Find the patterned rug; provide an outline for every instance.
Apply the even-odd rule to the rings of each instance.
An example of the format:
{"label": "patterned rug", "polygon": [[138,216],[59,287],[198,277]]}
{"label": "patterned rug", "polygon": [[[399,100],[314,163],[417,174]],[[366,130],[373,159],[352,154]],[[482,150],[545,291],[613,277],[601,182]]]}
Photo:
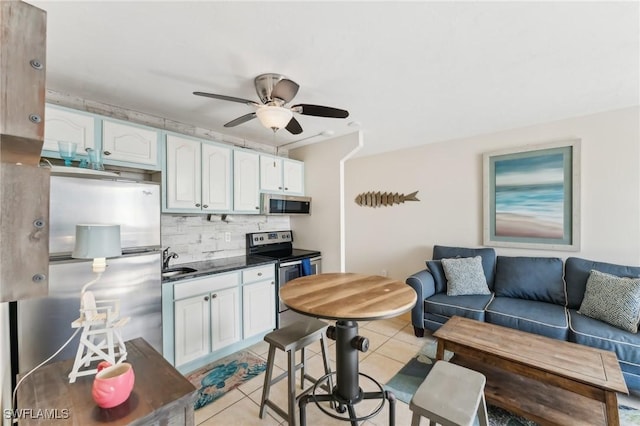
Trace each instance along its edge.
{"label": "patterned rug", "polygon": [[266,367],[266,361],[254,355],[247,351],[240,351],[205,366],[187,375],[187,379],[198,389],[198,397],[194,405],[194,409],[199,409],[216,400],[222,396],[227,392],[234,389],[249,380],[265,371]]}
{"label": "patterned rug", "polygon": [[[425,344],[421,350],[385,385],[385,388],[392,391],[398,399],[408,404],[411,398],[419,386],[427,376],[433,364],[436,357],[436,351],[437,345],[434,340]],[[537,425],[536,423],[516,415],[498,407],[487,405],[490,426],[533,426]],[[640,411],[632,408],[619,405],[620,425],[625,426],[640,425]],[[444,359],[448,360],[454,355],[446,350]],[[477,426],[477,418],[475,423]]]}

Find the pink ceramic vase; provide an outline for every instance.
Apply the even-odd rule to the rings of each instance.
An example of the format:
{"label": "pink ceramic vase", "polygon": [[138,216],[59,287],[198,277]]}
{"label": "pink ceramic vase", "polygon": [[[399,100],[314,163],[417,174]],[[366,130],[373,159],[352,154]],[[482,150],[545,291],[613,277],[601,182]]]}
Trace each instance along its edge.
{"label": "pink ceramic vase", "polygon": [[121,363],[113,365],[103,360],[97,367],[98,371],[93,382],[92,393],[93,398],[97,405],[103,408],[110,408],[119,405],[128,399],[134,386],[135,378],[134,372],[130,363]]}

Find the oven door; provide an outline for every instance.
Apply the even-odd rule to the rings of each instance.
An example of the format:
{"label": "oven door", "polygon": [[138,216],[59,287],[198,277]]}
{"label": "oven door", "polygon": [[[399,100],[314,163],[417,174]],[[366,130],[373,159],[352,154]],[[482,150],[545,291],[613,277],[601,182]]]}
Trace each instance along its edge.
{"label": "oven door", "polygon": [[288,309],[282,301],[279,296],[279,290],[288,282],[301,276],[302,276],[301,265],[301,261],[294,261],[292,262],[281,263],[279,266],[278,287],[278,312],[282,312]]}

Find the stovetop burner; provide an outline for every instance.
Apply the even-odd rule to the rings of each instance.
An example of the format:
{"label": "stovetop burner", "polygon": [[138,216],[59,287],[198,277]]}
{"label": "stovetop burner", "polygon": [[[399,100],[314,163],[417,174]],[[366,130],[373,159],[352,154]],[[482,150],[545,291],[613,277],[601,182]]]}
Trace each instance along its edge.
{"label": "stovetop burner", "polygon": [[307,250],[301,249],[291,249],[289,250],[280,250],[271,252],[261,253],[260,252],[259,256],[267,257],[277,259],[281,262],[300,260],[305,258],[309,258],[318,257],[322,254],[318,251]]}
{"label": "stovetop burner", "polygon": [[281,262],[293,261],[322,256],[319,251],[299,249],[293,248],[293,240],[292,231],[283,231],[252,233],[246,235],[247,243],[247,256],[257,256],[266,257],[279,260]]}

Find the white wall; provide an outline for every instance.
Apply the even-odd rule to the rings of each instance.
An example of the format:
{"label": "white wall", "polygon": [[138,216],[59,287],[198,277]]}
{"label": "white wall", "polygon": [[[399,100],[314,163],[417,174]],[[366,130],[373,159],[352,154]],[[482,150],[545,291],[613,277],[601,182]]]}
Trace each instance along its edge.
{"label": "white wall", "polygon": [[[434,144],[348,161],[346,165],[346,217],[347,271],[380,274],[384,268],[391,277],[402,280],[424,266],[424,260],[431,259],[433,244],[474,247],[482,245],[482,154],[500,149],[578,137],[582,141],[581,192],[581,251],[573,252],[497,248],[497,254],[513,256],[524,255],[568,257],[575,256],[617,263],[640,265],[640,108],[635,107],[486,135]],[[419,201],[381,208],[359,207],[352,200],[360,193],[370,191],[387,191],[409,193],[418,190]],[[307,175],[309,180],[322,179],[319,175]]]}
{"label": "white wall", "polygon": [[340,180],[340,160],[356,148],[359,142],[358,132],[289,151],[289,157],[305,162],[305,194],[312,197],[312,214],[308,216],[290,216],[291,225],[294,232],[294,247],[303,249],[320,250],[322,254],[322,266],[323,272],[340,272],[340,195],[341,191]]}

